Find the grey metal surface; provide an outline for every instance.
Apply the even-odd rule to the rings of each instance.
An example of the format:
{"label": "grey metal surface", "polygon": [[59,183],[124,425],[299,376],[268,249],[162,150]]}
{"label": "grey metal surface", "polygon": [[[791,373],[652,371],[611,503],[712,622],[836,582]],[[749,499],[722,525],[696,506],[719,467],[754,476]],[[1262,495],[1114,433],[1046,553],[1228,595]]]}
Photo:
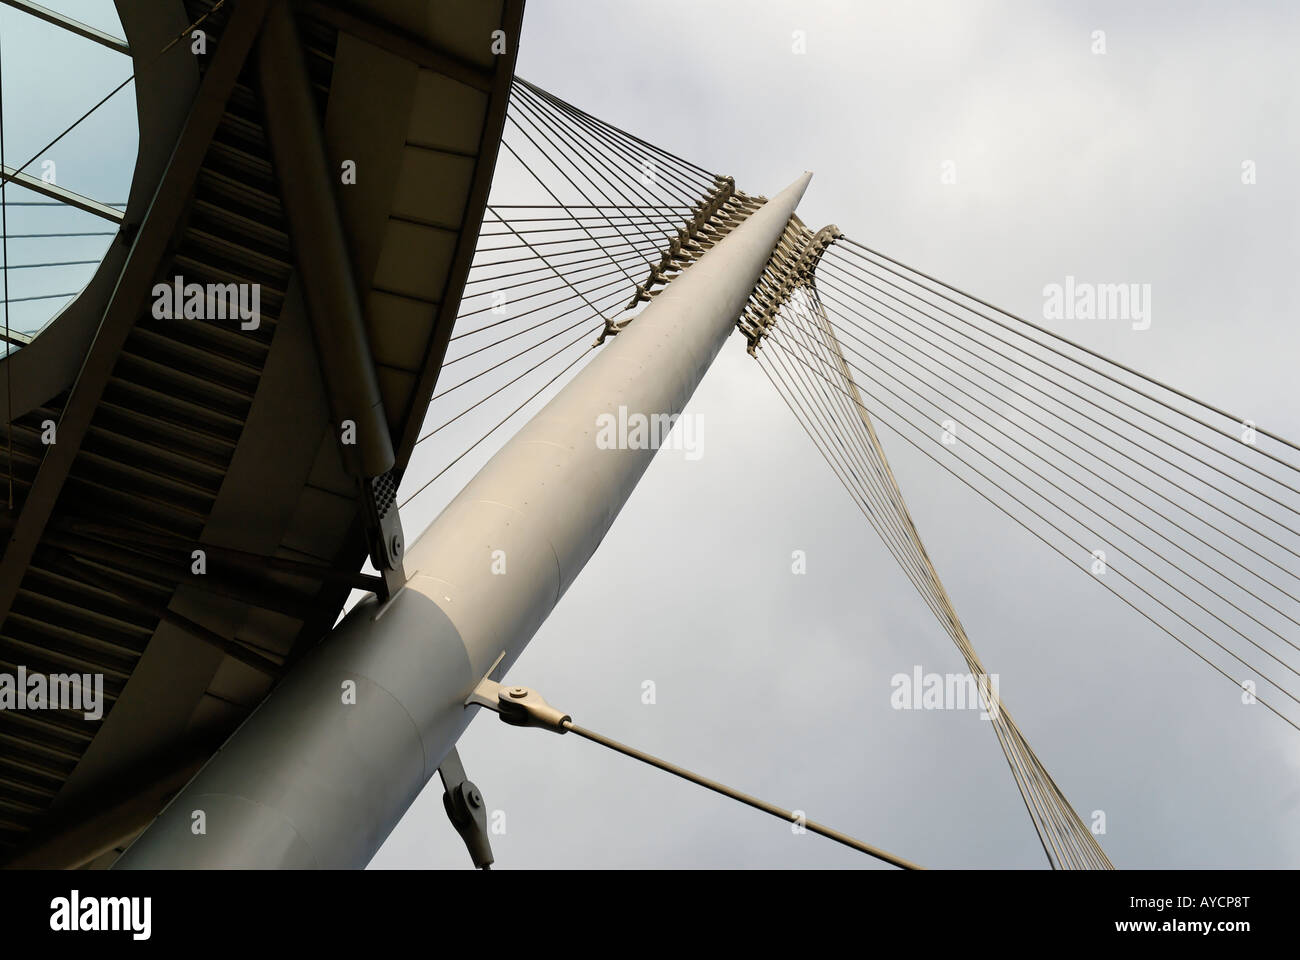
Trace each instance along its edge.
{"label": "grey metal surface", "polygon": [[[597,418],[620,407],[646,414],[680,414],[731,331],[811,176],[806,173],[744,222],[671,284],[490,460],[407,553],[408,585],[385,606],[364,601],[290,674],[117,863],[123,868],[206,867],[363,867],[447,755],[473,715],[464,702],[487,672],[507,671],[597,548],[655,454],[655,449],[601,449],[596,444]],[[505,552],[506,574],[492,572],[497,551]],[[206,832],[194,831],[201,810]]]}

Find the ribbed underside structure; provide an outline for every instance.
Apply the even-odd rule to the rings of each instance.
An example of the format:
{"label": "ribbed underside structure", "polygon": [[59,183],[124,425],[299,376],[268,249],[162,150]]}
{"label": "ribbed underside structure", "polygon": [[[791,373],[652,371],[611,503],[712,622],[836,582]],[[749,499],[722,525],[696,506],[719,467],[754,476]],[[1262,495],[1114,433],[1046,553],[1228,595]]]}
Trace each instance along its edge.
{"label": "ribbed underside structure", "polygon": [[[213,11],[212,0],[118,0],[119,12],[136,65],[141,155],[122,231],[86,292],[12,359],[14,504],[0,578],[0,672],[103,673],[107,709],[99,722],[59,711],[0,711],[0,863],[69,867],[110,861],[269,690],[302,650],[329,629],[353,586],[374,587],[357,573],[367,554],[367,519],[356,481],[341,458],[322,369],[332,345],[316,341],[305,309],[298,251],[313,238],[294,235],[283,203],[282,180],[269,141],[257,49],[266,0],[230,0],[204,21],[208,53],[195,57],[185,42],[158,56],[170,38]],[[400,477],[425,414],[478,237],[508,98],[522,4],[513,0],[376,0],[366,3],[293,3],[330,169],[355,163],[355,184],[339,184],[337,201],[350,248],[373,366],[395,457],[389,486]],[[262,317],[254,330],[233,321],[154,317],[150,290],[177,277],[190,284],[259,284]],[[494,30],[509,38],[507,54],[492,52]],[[205,551],[206,573],[195,575],[193,550]],[[57,444],[42,442],[49,423],[57,424]]]}

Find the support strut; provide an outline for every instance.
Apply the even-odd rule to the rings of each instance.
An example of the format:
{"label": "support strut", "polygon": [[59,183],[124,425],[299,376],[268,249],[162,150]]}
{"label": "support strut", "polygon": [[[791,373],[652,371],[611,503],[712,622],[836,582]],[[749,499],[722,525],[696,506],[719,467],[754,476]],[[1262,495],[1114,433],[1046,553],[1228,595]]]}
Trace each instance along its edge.
{"label": "support strut", "polygon": [[388,596],[396,592],[406,582],[402,566],[404,540],[395,501],[396,479],[390,474],[396,459],[364,321],[361,303],[336,194],[337,177],[332,173],[302,45],[288,0],[273,0],[268,10],[258,48],[258,65],[269,136],[304,298],[314,337],[337,437],[343,436],[345,423],[353,424],[356,444],[341,445],[345,463],[360,485],[372,562],[384,578]]}

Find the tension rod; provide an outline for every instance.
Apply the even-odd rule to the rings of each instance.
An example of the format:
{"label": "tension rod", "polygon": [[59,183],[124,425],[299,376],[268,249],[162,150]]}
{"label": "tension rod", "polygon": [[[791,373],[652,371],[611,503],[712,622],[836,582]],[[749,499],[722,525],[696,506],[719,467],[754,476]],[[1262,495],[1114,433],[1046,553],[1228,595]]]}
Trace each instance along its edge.
{"label": "tension rod", "polygon": [[810,831],[903,869],[914,870],[924,869],[918,865],[789,811],[636,749],[573,723],[570,716],[550,706],[537,692],[523,686],[507,686],[485,677],[466,700],[466,706],[479,705],[498,713],[502,720],[510,725],[537,727],[561,734],[572,732],[583,738],[792,823],[798,824]]}

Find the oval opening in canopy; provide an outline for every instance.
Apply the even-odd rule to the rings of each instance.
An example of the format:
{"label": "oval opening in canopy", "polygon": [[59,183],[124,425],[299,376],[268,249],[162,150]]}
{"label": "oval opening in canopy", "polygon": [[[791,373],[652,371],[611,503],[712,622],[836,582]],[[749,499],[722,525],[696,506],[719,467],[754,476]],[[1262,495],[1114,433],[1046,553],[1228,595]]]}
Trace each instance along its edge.
{"label": "oval opening in canopy", "polygon": [[0,7],[0,94],[3,102],[3,218],[4,312],[0,331],[12,352],[42,331],[89,284],[118,230],[135,170],[139,133],[132,77],[133,65],[115,7],[100,0],[48,0],[40,5],[21,2]]}

